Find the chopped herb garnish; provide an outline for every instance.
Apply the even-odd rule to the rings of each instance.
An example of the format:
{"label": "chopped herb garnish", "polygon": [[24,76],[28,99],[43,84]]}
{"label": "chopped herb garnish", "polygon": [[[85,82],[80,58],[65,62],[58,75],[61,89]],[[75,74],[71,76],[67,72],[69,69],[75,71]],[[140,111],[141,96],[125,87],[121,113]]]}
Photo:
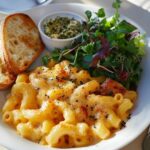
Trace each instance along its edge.
{"label": "chopped herb garnish", "polygon": [[65,39],[74,37],[82,32],[82,24],[77,20],[73,18],[63,17],[61,17],[57,16],[56,18],[52,19],[50,19],[44,22],[43,25],[44,29],[44,33],[48,36],[52,38],[61,39]]}

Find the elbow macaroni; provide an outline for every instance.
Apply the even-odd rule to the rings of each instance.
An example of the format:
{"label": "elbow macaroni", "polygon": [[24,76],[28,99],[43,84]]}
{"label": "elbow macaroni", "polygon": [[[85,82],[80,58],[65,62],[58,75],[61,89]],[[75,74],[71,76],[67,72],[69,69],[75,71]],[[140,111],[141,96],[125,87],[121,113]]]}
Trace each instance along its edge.
{"label": "elbow macaroni", "polygon": [[24,74],[18,75],[16,82],[12,88],[10,95],[7,100],[3,108],[3,121],[15,127],[17,131],[21,136],[44,145],[49,145],[53,147],[77,147],[89,145],[108,138],[116,131],[121,127],[121,122],[127,120],[131,109],[132,109],[137,95],[135,91],[128,91],[124,94],[118,93],[113,96],[102,96],[97,94],[100,87],[99,79],[93,78],[90,75],[87,71],[81,70],[80,71],[76,68],[71,66],[68,61],[64,61],[60,63],[55,65],[49,65],[49,68],[45,67],[39,67],[32,72],[28,74]]}

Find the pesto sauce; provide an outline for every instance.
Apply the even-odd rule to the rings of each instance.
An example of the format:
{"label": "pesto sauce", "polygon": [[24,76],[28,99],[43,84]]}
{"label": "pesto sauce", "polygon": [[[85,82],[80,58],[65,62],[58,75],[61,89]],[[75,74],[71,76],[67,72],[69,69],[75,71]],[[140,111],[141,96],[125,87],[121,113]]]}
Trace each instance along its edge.
{"label": "pesto sauce", "polygon": [[66,39],[71,38],[76,36],[82,32],[82,25],[79,21],[74,19],[74,18],[63,17],[59,17],[59,16],[54,19],[50,19],[44,23],[44,33],[48,36],[52,38],[61,39]]}

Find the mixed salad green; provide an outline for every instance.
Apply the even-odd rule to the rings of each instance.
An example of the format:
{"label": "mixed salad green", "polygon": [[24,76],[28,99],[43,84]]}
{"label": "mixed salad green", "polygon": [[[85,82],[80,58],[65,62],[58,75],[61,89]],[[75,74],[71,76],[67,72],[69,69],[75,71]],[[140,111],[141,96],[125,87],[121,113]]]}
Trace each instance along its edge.
{"label": "mixed salad green", "polygon": [[106,17],[104,8],[101,8],[95,13],[94,18],[92,12],[88,10],[85,13],[87,17],[87,22],[83,23],[82,37],[76,40],[72,44],[72,48],[63,50],[57,49],[53,51],[50,55],[47,55],[42,58],[44,65],[47,65],[50,59],[53,59],[58,62],[65,59],[70,61],[73,66],[80,67],[89,71],[92,76],[105,76],[118,81],[124,85],[128,89],[136,89],[139,80],[141,75],[142,69],[140,65],[142,58],[145,53],[144,49],[145,45],[144,39],[144,35],[140,33],[136,27],[125,20],[121,20],[119,10],[121,4],[121,0],[115,0],[113,4],[115,11],[114,15],[110,18]]}

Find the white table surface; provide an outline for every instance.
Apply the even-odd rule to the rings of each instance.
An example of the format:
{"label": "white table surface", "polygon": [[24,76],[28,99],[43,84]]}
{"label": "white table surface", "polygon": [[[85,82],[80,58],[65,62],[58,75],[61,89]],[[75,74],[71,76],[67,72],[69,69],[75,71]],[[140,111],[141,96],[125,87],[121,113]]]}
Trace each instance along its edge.
{"label": "white table surface", "polygon": [[[119,150],[142,150],[142,142],[146,134],[147,130],[145,130],[138,138],[133,141],[128,145],[125,147]],[[96,5],[100,5],[100,0],[54,0],[53,3],[63,3],[61,2],[65,3],[72,2],[80,3],[89,4]],[[137,5],[137,6],[149,11],[150,11],[150,0],[127,0],[136,5]],[[0,13],[0,18],[1,18],[5,15],[1,14]],[[0,150],[2,150],[1,148],[0,146]]]}

